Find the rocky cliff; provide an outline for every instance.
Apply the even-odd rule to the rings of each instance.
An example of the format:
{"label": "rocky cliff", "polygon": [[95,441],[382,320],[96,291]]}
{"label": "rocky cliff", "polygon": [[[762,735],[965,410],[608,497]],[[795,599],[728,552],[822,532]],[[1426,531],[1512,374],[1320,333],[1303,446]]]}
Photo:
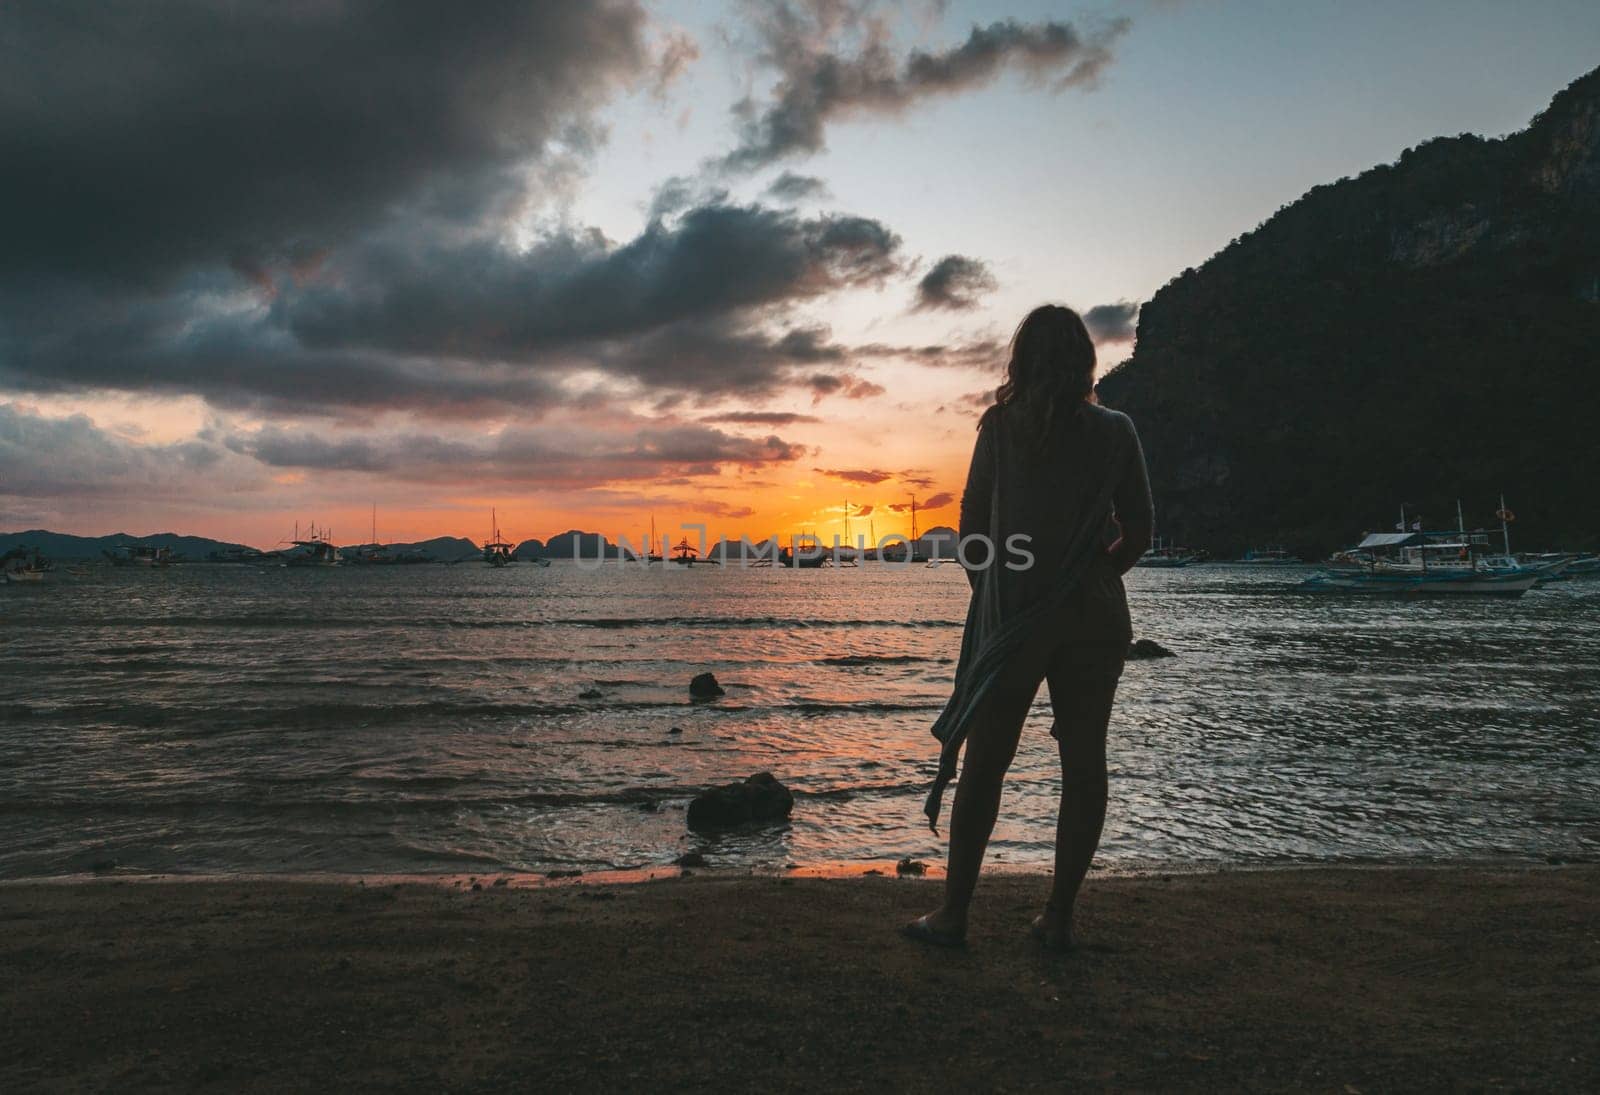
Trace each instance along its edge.
{"label": "rocky cliff", "polygon": [[1595,546],[1600,539],[1600,110],[1599,68],[1567,87],[1527,129],[1497,141],[1468,135],[1431,141],[1357,177],[1317,187],[1196,269],[1184,271],[1143,307],[1134,356],[1101,382],[1101,400],[1134,416],[1146,446],[1162,532],[1223,554],[1274,541],[1318,553],[1393,522],[1402,502],[1433,525],[1454,525],[1458,497],[1472,526],[1490,523],[1501,491],[1519,517],[1513,546]]}

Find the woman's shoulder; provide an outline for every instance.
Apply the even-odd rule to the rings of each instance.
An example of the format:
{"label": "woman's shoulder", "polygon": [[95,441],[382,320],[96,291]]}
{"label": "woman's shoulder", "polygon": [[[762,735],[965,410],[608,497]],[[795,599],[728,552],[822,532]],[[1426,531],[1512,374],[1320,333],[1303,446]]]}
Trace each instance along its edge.
{"label": "woman's shoulder", "polygon": [[1108,408],[1096,403],[1089,403],[1084,406],[1089,419],[1108,431],[1122,433],[1134,433],[1134,425],[1131,418],[1123,412]]}

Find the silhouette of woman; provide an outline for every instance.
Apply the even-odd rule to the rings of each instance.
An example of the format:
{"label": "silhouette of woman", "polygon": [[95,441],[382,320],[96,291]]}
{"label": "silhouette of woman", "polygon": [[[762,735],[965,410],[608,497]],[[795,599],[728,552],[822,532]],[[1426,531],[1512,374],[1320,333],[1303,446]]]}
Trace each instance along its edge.
{"label": "silhouette of woman", "polygon": [[[904,926],[904,935],[928,943],[957,947],[965,942],[968,909],[998,810],[1002,787],[1038,686],[1047,679],[1063,776],[1057,828],[1053,891],[1032,932],[1046,946],[1071,946],[1073,905],[1100,838],[1107,803],[1106,731],[1132,629],[1121,577],[1150,546],[1153,512],[1142,450],[1131,419],[1094,402],[1096,350],[1080,316],[1066,307],[1049,305],[1031,311],[1014,334],[1006,377],[982,418],[961,507],[960,529],[972,592],[953,693],[933,732],[942,744],[940,770],[924,811],[936,826],[943,788],[954,775],[963,742],[966,750],[953,806],[945,897],[940,908]],[[976,536],[986,537],[993,550],[976,547]],[[1026,557],[1009,544],[1025,544]]]}

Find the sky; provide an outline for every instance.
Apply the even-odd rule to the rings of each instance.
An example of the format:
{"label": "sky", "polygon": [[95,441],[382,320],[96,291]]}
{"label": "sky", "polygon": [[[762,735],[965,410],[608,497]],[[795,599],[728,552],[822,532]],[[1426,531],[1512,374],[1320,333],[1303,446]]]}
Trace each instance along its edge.
{"label": "sky", "polygon": [[374,506],[380,540],[488,536],[490,508],[513,541],[579,528],[630,537],[702,523],[713,536],[843,532],[906,533],[914,495],[921,525],[953,524],[977,416],[999,379],[1009,333],[1032,306],[1059,301],[1086,313],[1105,371],[1132,352],[1139,303],[1315,185],[1358,174],[1433,136],[1514,132],[1600,58],[1600,5],[1574,2],[1242,3],[1171,0],[1108,5],[848,0],[535,4],[484,1],[464,8],[418,3],[4,5],[0,10],[0,395],[0,530],[186,532],[270,547],[313,520],[346,544],[367,539]]}

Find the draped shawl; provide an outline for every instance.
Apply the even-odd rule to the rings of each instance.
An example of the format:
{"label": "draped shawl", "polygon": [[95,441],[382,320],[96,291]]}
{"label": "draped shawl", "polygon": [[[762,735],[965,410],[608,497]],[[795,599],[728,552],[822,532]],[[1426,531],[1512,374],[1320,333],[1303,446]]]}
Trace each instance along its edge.
{"label": "draped shawl", "polygon": [[955,776],[961,747],[1003,671],[1019,652],[1033,644],[1050,641],[1065,605],[1105,547],[1107,520],[1121,475],[1117,446],[1097,446],[1095,467],[1072,469],[1073,474],[1094,476],[1095,492],[1076,527],[1069,530],[1061,553],[1039,564],[1055,568],[1043,581],[1029,581],[1030,588],[1039,591],[1024,607],[1007,604],[1006,583],[1016,577],[1003,563],[1007,534],[1027,530],[1004,527],[1007,510],[1000,502],[1007,483],[1007,445],[1001,443],[1001,414],[996,414],[991,425],[993,460],[988,532],[993,544],[989,565],[977,571],[967,614],[952,695],[931,730],[941,744],[939,769],[923,809],[936,833],[943,791]]}

